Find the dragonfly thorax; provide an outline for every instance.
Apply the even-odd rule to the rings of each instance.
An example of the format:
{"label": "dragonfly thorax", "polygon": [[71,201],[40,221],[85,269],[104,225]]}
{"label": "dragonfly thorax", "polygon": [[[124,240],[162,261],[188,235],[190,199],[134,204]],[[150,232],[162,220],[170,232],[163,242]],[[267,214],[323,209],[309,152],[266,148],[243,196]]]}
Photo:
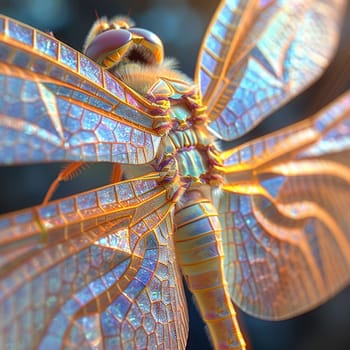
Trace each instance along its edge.
{"label": "dragonfly thorax", "polygon": [[194,127],[181,130],[171,130],[165,140],[164,155],[166,158],[175,157],[178,167],[179,175],[185,177],[189,177],[194,180],[203,180],[202,178],[207,176],[210,168],[210,162],[208,150],[212,147],[211,137],[208,134],[204,128],[198,127]]}
{"label": "dragonfly thorax", "polygon": [[191,81],[185,81],[176,79],[160,78],[153,86],[149,93],[151,97],[156,99],[166,95],[170,105],[168,112],[171,128],[163,140],[163,147],[160,148],[158,159],[163,159],[156,166],[162,169],[163,164],[168,164],[170,159],[173,159],[177,165],[178,174],[183,178],[195,183],[208,183],[211,179],[211,172],[212,166],[218,162],[215,156],[215,151],[214,138],[209,132],[206,126],[207,119],[205,106],[202,105],[201,99],[196,88]]}

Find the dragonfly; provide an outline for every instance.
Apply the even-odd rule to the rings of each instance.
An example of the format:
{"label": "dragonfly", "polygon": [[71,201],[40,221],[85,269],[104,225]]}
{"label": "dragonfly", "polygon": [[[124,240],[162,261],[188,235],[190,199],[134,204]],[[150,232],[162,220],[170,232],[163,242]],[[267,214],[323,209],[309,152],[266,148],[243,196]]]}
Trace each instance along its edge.
{"label": "dragonfly", "polygon": [[[245,349],[245,342],[235,315],[235,305],[258,318],[276,320],[289,318],[312,309],[331,297],[349,283],[350,268],[349,223],[346,213],[349,206],[349,122],[350,94],[346,94],[305,121],[225,151],[220,149],[217,140],[231,141],[242,137],[275,110],[298,94],[320,76],[331,59],[337,45],[345,1],[240,1],[222,1],[214,14],[200,49],[194,82],[176,69],[171,60],[164,60],[161,40],[147,30],[132,27],[124,18],[97,21],[87,38],[83,55],[53,37],[4,16],[0,18],[1,95],[0,100],[0,161],[2,165],[12,165],[57,162],[71,162],[52,185],[42,205],[0,216],[0,345],[4,349],[133,348],[185,349],[188,330],[188,318],[182,280],[183,276],[206,323],[213,346],[217,349]],[[52,201],[51,197],[59,182],[87,162],[110,162],[114,164],[112,184],[65,198]]]}

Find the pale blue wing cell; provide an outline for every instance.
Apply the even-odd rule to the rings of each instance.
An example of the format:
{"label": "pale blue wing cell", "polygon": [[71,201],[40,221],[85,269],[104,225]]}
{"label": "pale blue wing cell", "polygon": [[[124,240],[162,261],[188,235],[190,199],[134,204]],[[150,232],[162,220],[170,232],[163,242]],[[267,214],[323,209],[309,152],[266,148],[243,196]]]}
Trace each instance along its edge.
{"label": "pale blue wing cell", "polygon": [[[164,116],[154,114],[154,106],[94,62],[50,36],[1,15],[0,20],[0,85],[2,93],[0,97],[0,164],[18,164],[61,161],[103,161],[134,164],[141,164],[149,162],[155,157],[162,136],[156,130],[164,120]],[[157,105],[157,111],[161,114],[161,109]]]}
{"label": "pale blue wing cell", "polygon": [[173,202],[164,199],[172,197],[177,189],[177,183],[159,186],[157,173],[123,182],[53,202],[48,205],[36,207],[0,217],[1,239],[0,277],[0,313],[7,316],[0,319],[0,344],[2,349],[85,349],[97,346],[104,349],[128,348],[137,349],[162,347],[167,348],[185,348],[188,329],[188,316],[180,272],[175,260],[172,233],[173,228],[172,213]]}
{"label": "pale blue wing cell", "polygon": [[199,55],[195,79],[201,88],[204,104],[208,105],[208,114],[211,121],[208,126],[210,131],[217,137],[224,140],[233,140],[245,134],[270,114],[306,88],[320,76],[333,56],[338,42],[341,22],[346,2],[341,0],[323,1],[288,0],[272,1],[240,1],[223,1],[217,11],[207,32]]}
{"label": "pale blue wing cell", "polygon": [[309,310],[323,302],[349,283],[350,279],[350,219],[348,213],[350,206],[350,93],[348,92],[315,116],[299,124],[274,133],[226,152],[222,155],[225,172],[224,193],[220,201],[221,221],[224,229],[223,238],[225,254],[225,271],[233,299],[244,311],[261,318],[274,319],[288,318]]}

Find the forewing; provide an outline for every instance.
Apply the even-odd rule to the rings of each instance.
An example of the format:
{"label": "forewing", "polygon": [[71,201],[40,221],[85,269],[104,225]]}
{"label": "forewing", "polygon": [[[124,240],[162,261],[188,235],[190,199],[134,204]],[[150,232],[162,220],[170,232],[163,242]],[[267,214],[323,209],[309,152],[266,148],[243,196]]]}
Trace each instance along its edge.
{"label": "forewing", "polygon": [[222,1],[214,16],[206,34],[200,51],[195,78],[202,91],[204,104],[208,106],[209,126],[210,131],[220,139],[232,140],[245,134],[269,114],[303,90],[318,78],[334,54],[338,41],[340,24],[345,5],[344,0],[297,0],[292,2],[288,0],[272,1],[241,1]]}
{"label": "forewing", "polygon": [[145,177],[123,182],[53,202],[46,206],[37,207],[0,217],[0,315],[0,344],[2,349],[87,349],[93,348],[116,349],[126,348],[139,349],[149,348],[184,349],[187,337],[188,317],[181,277],[176,263],[172,238],[173,222],[173,197],[178,189],[178,182],[161,186],[158,174],[150,174]]}
{"label": "forewing", "polygon": [[225,271],[234,301],[244,310],[253,315],[269,319],[281,319],[294,316],[316,306],[333,295],[350,282],[350,91],[313,118],[227,152],[222,155],[224,166],[222,170],[225,174],[224,192],[220,204],[221,221],[224,228],[223,238],[225,253]]}
{"label": "forewing", "polygon": [[166,122],[165,110],[150,103],[91,60],[50,36],[4,16],[0,17],[0,164],[19,164],[52,161],[106,161],[133,164],[147,163],[155,157]]}

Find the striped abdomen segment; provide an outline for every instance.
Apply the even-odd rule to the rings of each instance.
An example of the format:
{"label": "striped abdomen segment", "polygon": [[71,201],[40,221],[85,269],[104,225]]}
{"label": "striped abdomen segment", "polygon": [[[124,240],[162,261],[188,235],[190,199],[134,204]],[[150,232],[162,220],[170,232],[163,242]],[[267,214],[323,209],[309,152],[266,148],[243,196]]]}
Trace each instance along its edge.
{"label": "striped abdomen segment", "polygon": [[212,203],[198,190],[193,190],[186,193],[182,199],[183,206],[177,209],[175,215],[175,223],[176,227],[175,238],[176,255],[189,288],[193,294],[202,317],[206,323],[215,349],[245,349],[245,344],[236,319],[236,314],[229,293],[223,271],[223,251],[221,239],[221,227],[217,212]]}

